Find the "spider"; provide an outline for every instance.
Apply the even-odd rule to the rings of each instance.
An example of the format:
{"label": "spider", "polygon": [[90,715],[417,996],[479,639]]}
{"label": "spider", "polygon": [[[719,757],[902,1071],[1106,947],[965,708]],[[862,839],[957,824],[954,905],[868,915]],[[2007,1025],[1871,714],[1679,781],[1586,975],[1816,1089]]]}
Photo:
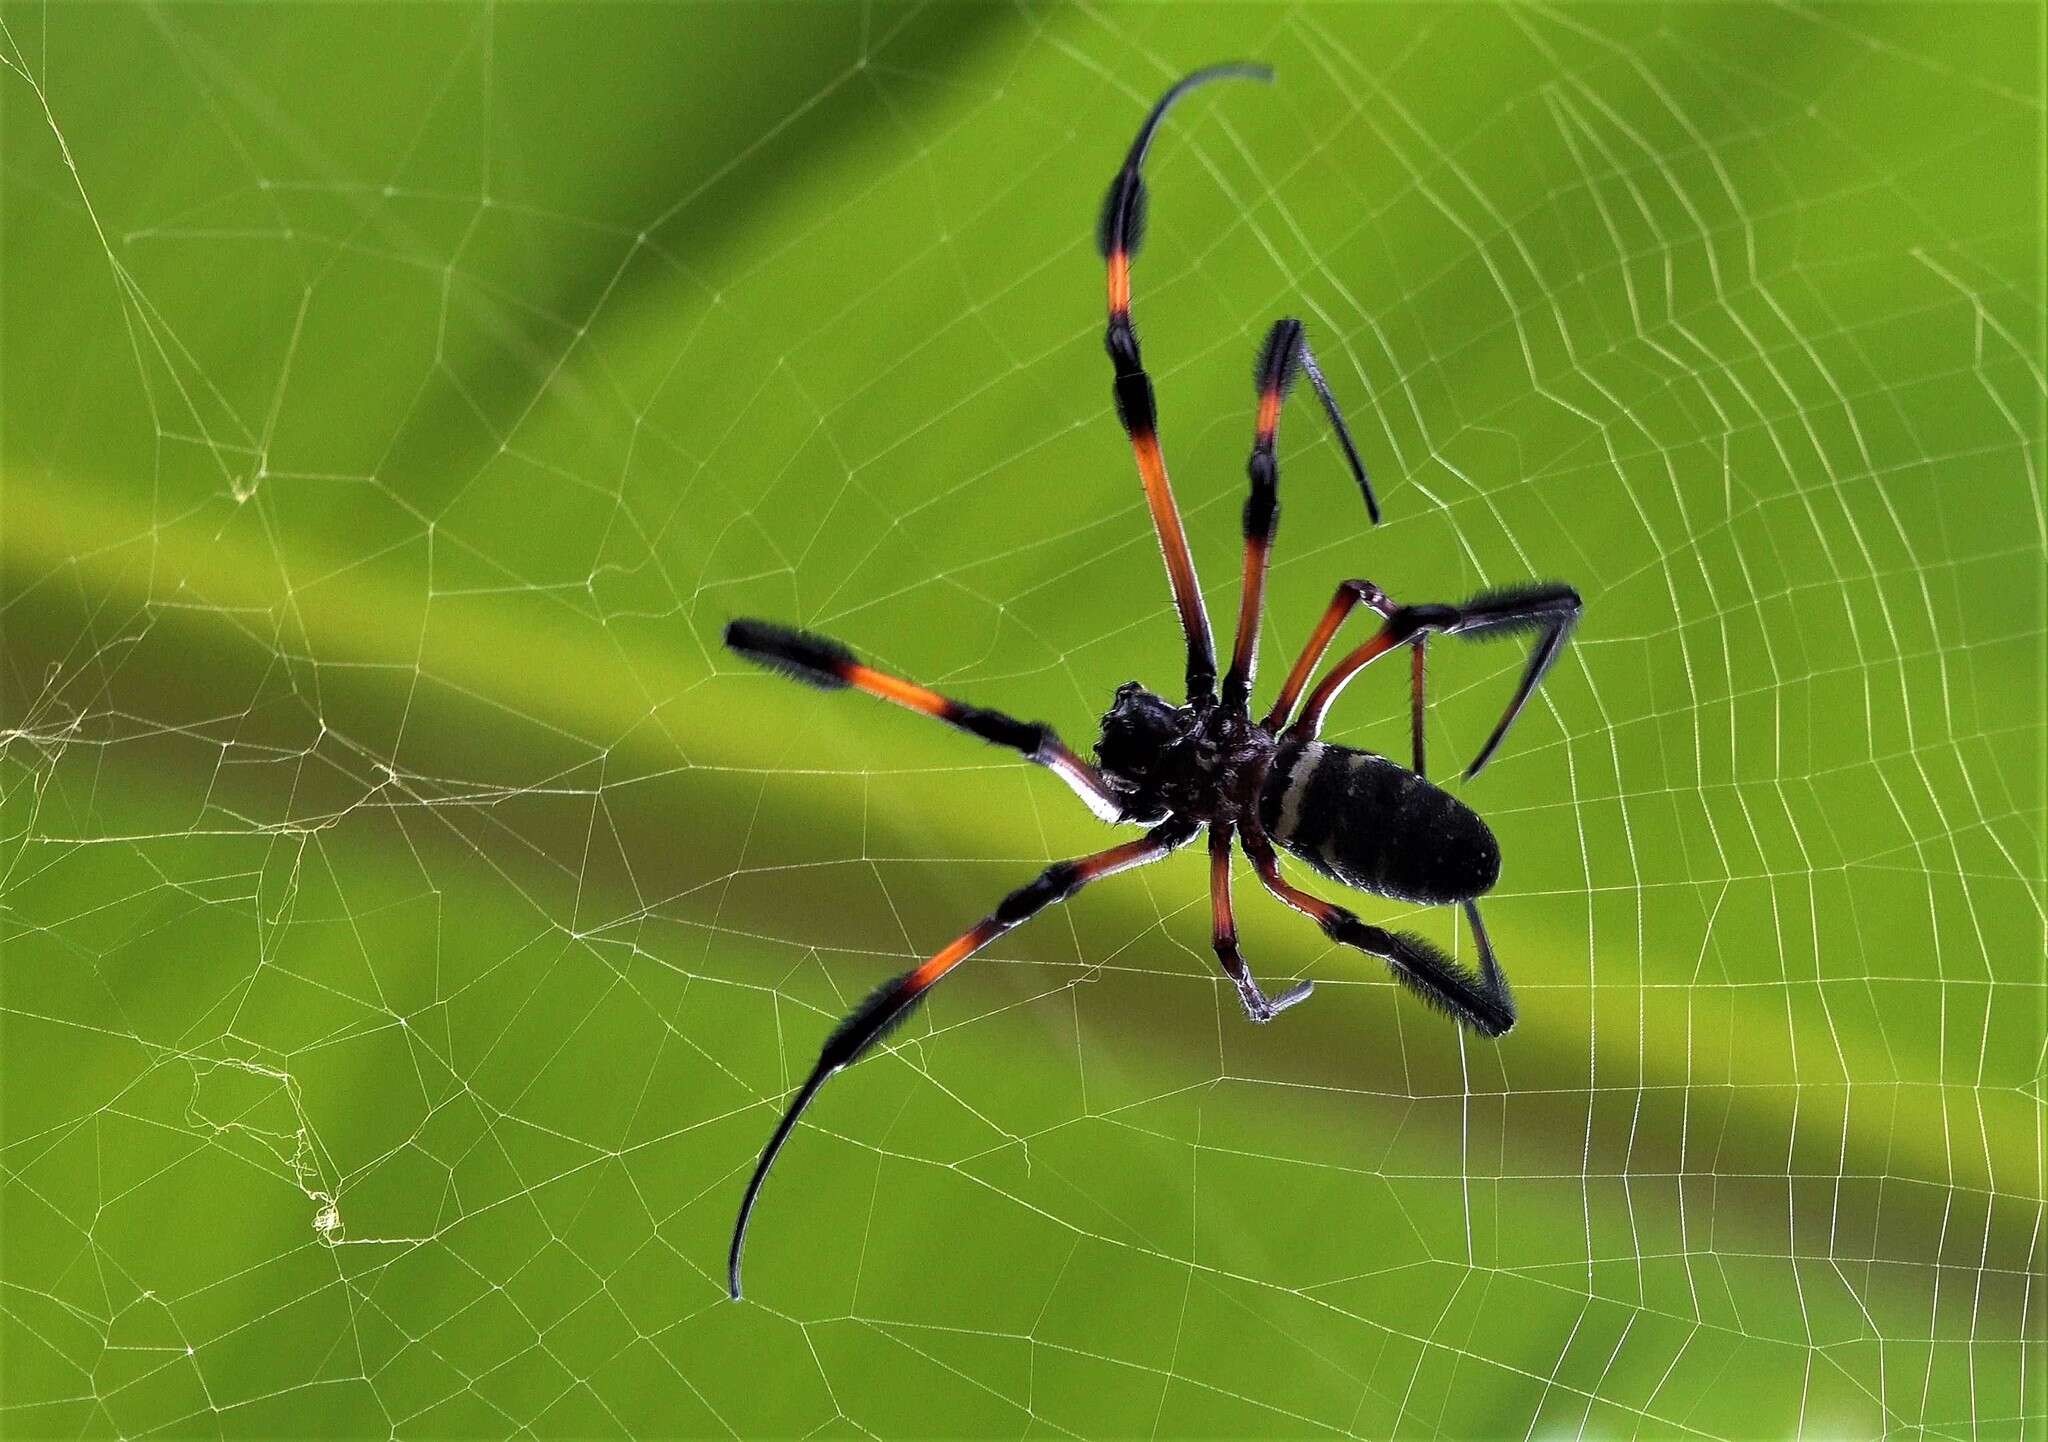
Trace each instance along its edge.
{"label": "spider", "polygon": [[[1241,844],[1263,886],[1337,942],[1385,960],[1397,980],[1477,1033],[1497,1038],[1515,1025],[1516,1007],[1475,903],[1497,882],[1501,853],[1489,828],[1468,806],[1426,780],[1424,745],[1426,644],[1432,633],[1482,639],[1534,633],[1531,656],[1500,720],[1463,775],[1469,780],[1486,765],[1568,639],[1582,609],[1579,595],[1563,583],[1531,583],[1485,592],[1459,605],[1400,605],[1363,578],[1341,582],[1269,711],[1255,725],[1250,713],[1268,562],[1279,516],[1276,436],[1283,404],[1299,371],[1316,390],[1375,525],[1380,509],[1354,442],[1296,318],[1273,325],[1256,362],[1258,409],[1243,518],[1244,560],[1235,647],[1219,688],[1211,628],[1160,446],[1154,396],[1131,317],[1131,263],[1142,237],[1147,195],[1141,167],[1167,111],[1191,89],[1225,77],[1271,81],[1266,66],[1237,62],[1197,70],[1170,87],[1148,114],[1107,192],[1097,238],[1107,265],[1109,353],[1116,411],[1131,444],[1186,643],[1185,703],[1176,706],[1133,680],[1119,687],[1089,765],[1050,728],[951,698],[865,665],[840,642],[769,622],[742,618],[727,626],[725,644],[749,660],[816,688],[854,688],[937,719],[1051,769],[1105,822],[1144,825],[1142,838],[1050,866],[925,962],[879,986],[832,1031],[761,1155],[739,1208],[729,1255],[729,1292],[738,1300],[747,1227],[764,1181],[793,1128],[827,1080],[871,1051],[956,966],[1043,910],[1102,878],[1160,860],[1208,829],[1214,950],[1250,1021],[1263,1024],[1311,995],[1309,980],[1268,998],[1240,953],[1231,897],[1232,844]],[[1411,651],[1412,765],[1317,739],[1330,706],[1364,666],[1404,645]],[[1477,976],[1421,937],[1381,929],[1285,880],[1276,847],[1343,886],[1408,903],[1461,906],[1477,944]],[[1295,715],[1295,706],[1338,631],[1361,603],[1380,617],[1379,629],[1323,675]]]}

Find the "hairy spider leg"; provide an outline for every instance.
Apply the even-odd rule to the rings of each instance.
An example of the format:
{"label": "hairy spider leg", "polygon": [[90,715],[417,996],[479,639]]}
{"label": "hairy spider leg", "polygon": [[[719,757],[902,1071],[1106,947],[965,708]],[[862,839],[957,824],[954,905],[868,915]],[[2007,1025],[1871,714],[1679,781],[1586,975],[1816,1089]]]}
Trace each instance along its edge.
{"label": "hairy spider leg", "polygon": [[1216,666],[1212,635],[1193,560],[1160,445],[1153,385],[1143,363],[1131,312],[1131,265],[1143,239],[1148,198],[1141,168],[1153,139],[1169,108],[1187,91],[1213,80],[1229,78],[1272,80],[1270,67],[1235,62],[1196,70],[1172,86],[1150,111],[1106,195],[1098,227],[1098,245],[1106,261],[1108,320],[1105,343],[1114,368],[1113,391],[1117,413],[1130,441],[1167,570],[1171,591],[1187,644],[1186,682],[1189,701],[1208,700],[1215,696]]}
{"label": "hairy spider leg", "polygon": [[1313,919],[1331,940],[1384,960],[1395,978],[1426,1002],[1487,1037],[1499,1037],[1514,1027],[1517,1013],[1511,992],[1496,959],[1474,902],[1463,903],[1480,952],[1480,972],[1476,977],[1426,939],[1369,925],[1351,912],[1288,883],[1281,874],[1279,857],[1261,828],[1247,824],[1244,845],[1262,884],[1285,904]]}
{"label": "hairy spider leg", "polygon": [[759,1159],[740,1204],[729,1254],[729,1291],[734,1300],[742,1296],[741,1273],[745,1241],[751,1215],[767,1175],[793,1128],[827,1080],[865,1055],[907,1017],[928,991],[955,966],[1052,904],[1064,901],[1090,883],[1114,873],[1157,861],[1194,837],[1197,823],[1174,820],[1156,828],[1143,837],[1086,857],[1055,863],[1028,884],[1010,893],[989,916],[918,966],[880,985],[831,1032],[810,1075],[796,1092]]}
{"label": "hairy spider leg", "polygon": [[1281,410],[1298,372],[1305,371],[1319,395],[1365,497],[1370,516],[1377,522],[1378,510],[1365,470],[1339,409],[1307,345],[1301,321],[1290,316],[1275,323],[1264,342],[1254,372],[1259,401],[1254,443],[1246,466],[1251,487],[1243,511],[1244,557],[1240,607],[1232,662],[1223,683],[1222,702],[1229,709],[1245,706],[1255,679],[1268,564],[1279,517],[1276,439]]}
{"label": "hairy spider leg", "polygon": [[[1287,734],[1304,739],[1314,739],[1331,704],[1359,671],[1386,652],[1432,631],[1481,641],[1534,631],[1538,636],[1518,686],[1493,731],[1463,775],[1470,780],[1488,763],[1557,656],[1581,615],[1582,601],[1574,589],[1559,583],[1531,583],[1481,593],[1458,606],[1434,605],[1400,606],[1387,613],[1383,628],[1330,670],[1313,691]],[[1412,675],[1419,714],[1424,670],[1419,664]]]}
{"label": "hairy spider leg", "polygon": [[861,663],[850,649],[833,639],[760,620],[738,619],[727,625],[725,644],[746,658],[791,679],[822,689],[853,688],[947,723],[991,743],[1014,750],[1056,774],[1076,792],[1098,818],[1112,823],[1128,819],[1121,799],[1096,768],[1077,756],[1046,723],[1020,721],[1006,714],[953,699]]}
{"label": "hairy spider leg", "polygon": [[1218,820],[1210,823],[1209,840],[1211,879],[1212,946],[1225,973],[1234,984],[1248,1018],[1255,1023],[1266,1023],[1288,1008],[1310,997],[1315,984],[1305,979],[1273,999],[1265,996],[1240,953],[1232,900],[1233,823]]}

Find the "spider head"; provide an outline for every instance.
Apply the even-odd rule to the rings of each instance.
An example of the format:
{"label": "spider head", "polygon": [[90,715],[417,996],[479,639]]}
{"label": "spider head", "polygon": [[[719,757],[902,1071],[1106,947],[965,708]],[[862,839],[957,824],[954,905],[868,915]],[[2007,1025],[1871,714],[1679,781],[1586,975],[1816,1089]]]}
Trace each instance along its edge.
{"label": "spider head", "polygon": [[1175,706],[1133,680],[1121,686],[1101,724],[1101,735],[1095,749],[1099,765],[1108,780],[1131,797],[1127,810],[1134,815],[1167,812],[1161,788],[1175,770],[1171,754],[1187,739],[1195,719],[1189,709]]}

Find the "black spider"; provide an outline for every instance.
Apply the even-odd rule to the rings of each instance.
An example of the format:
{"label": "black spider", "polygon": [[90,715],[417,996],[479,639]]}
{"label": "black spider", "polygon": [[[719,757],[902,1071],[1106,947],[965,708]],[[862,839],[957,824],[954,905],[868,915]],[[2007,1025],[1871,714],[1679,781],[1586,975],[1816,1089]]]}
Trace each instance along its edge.
{"label": "black spider", "polygon": [[[1295,318],[1274,324],[1257,363],[1259,406],[1243,520],[1245,554],[1236,646],[1219,695],[1211,630],[1157,437],[1155,402],[1130,316],[1130,263],[1140,241],[1147,197],[1140,167],[1166,110],[1189,89],[1220,77],[1271,79],[1267,67],[1237,63],[1201,69],[1171,87],[1148,115],[1106,197],[1098,237],[1108,267],[1108,332],[1116,409],[1132,444],[1187,644],[1186,703],[1177,707],[1133,681],[1121,686],[1102,724],[1093,767],[1074,754],[1049,727],[966,704],[865,666],[841,643],[760,620],[734,620],[724,637],[729,648],[788,677],[824,688],[853,687],[942,720],[1054,770],[1105,821],[1148,826],[1143,838],[1050,867],[930,959],[877,989],[834,1029],[761,1155],[739,1210],[728,1263],[731,1294],[738,1299],[746,1228],[763,1182],[792,1128],[826,1080],[870,1051],[951,968],[1042,910],[1106,875],[1159,860],[1209,827],[1214,950],[1253,1022],[1265,1022],[1311,993],[1306,981],[1269,1000],[1240,956],[1231,903],[1231,845],[1240,838],[1262,884],[1288,905],[1314,919],[1331,939],[1386,960],[1399,982],[1488,1037],[1511,1029],[1516,1008],[1475,904],[1499,877],[1499,847],[1476,813],[1424,779],[1425,643],[1431,632],[1479,638],[1531,631],[1539,637],[1515,693],[1465,777],[1484,767],[1562,647],[1580,613],[1580,597],[1562,583],[1531,584],[1484,593],[1460,605],[1398,606],[1368,580],[1343,581],[1269,711],[1257,725],[1249,717],[1268,558],[1278,519],[1275,437],[1282,404],[1298,369],[1306,373],[1335,427],[1374,523],[1379,509],[1354,444]],[[1359,669],[1402,644],[1411,647],[1413,767],[1316,739],[1329,707]],[[1383,930],[1285,881],[1275,845],[1342,885],[1407,902],[1463,906],[1480,958],[1476,977],[1423,938]],[[1290,724],[1296,702],[1339,628],[1360,602],[1382,617],[1381,629],[1324,675]]]}

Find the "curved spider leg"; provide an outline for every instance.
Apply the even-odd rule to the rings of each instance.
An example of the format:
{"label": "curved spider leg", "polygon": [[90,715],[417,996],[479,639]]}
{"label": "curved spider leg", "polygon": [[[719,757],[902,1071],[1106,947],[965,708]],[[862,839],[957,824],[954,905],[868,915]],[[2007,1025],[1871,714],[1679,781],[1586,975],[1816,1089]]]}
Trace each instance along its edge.
{"label": "curved spider leg", "polygon": [[1306,371],[1321,398],[1375,523],[1380,515],[1366,472],[1342,415],[1308,347],[1300,320],[1290,317],[1277,321],[1268,333],[1254,372],[1260,400],[1254,442],[1247,464],[1250,490],[1243,512],[1244,559],[1241,598],[1233,658],[1223,684],[1222,704],[1228,709],[1246,705],[1255,678],[1269,557],[1279,517],[1276,435],[1282,407],[1299,370]]}
{"label": "curved spider leg", "polygon": [[1010,893],[989,916],[917,967],[880,985],[828,1035],[813,1070],[795,1093],[759,1159],[740,1204],[729,1255],[729,1291],[734,1300],[742,1296],[741,1272],[747,1228],[762,1186],[786,1140],[818,1092],[830,1078],[865,1055],[909,1015],[931,987],[963,961],[1052,904],[1064,901],[1094,880],[1159,860],[1194,837],[1196,823],[1174,820],[1154,829],[1144,837],[1085,857],[1053,864],[1028,884]]}
{"label": "curved spider leg", "polygon": [[1321,619],[1298,657],[1273,705],[1261,722],[1262,729],[1274,734],[1287,723],[1295,704],[1337,633],[1357,605],[1364,603],[1384,617],[1391,616],[1395,606],[1372,581],[1353,577],[1339,583]]}
{"label": "curved spider leg", "polygon": [[1460,606],[1463,619],[1452,633],[1474,639],[1492,639],[1534,631],[1538,636],[1518,686],[1492,733],[1463,774],[1469,780],[1487,764],[1561,651],[1582,612],[1582,600],[1572,587],[1557,583],[1531,583],[1482,593]]}
{"label": "curved spider leg", "polygon": [[1381,520],[1381,511],[1364,463],[1324,376],[1303,335],[1299,348],[1301,366],[1319,397],[1361,492],[1371,522],[1377,526]]}
{"label": "curved spider leg", "polygon": [[1330,939],[1386,961],[1394,977],[1426,1002],[1483,1035],[1497,1038],[1513,1028],[1517,1015],[1513,998],[1473,903],[1463,903],[1480,951],[1480,973],[1476,977],[1426,939],[1365,924],[1354,913],[1289,884],[1281,874],[1278,856],[1261,829],[1247,825],[1243,841],[1261,881],[1279,900],[1313,919]]}
{"label": "curved spider leg", "polygon": [[[1522,677],[1498,723],[1463,776],[1470,780],[1488,763],[1561,650],[1580,617],[1582,601],[1574,589],[1560,583],[1530,583],[1481,593],[1458,606],[1434,605],[1400,606],[1387,613],[1384,627],[1329,671],[1311,694],[1287,734],[1306,740],[1317,736],[1328,709],[1356,673],[1388,651],[1432,632],[1484,640],[1533,631],[1539,634]],[[1425,671],[1419,661],[1413,672],[1418,717]]]}
{"label": "curved spider leg", "polygon": [[1377,598],[1382,604],[1374,606],[1385,618],[1382,628],[1330,669],[1311,693],[1286,733],[1291,737],[1311,740],[1319,734],[1328,710],[1358,672],[1383,655],[1431,629],[1444,629],[1456,613],[1452,608],[1439,606],[1426,607],[1390,606],[1381,592]]}
{"label": "curved spider leg", "polygon": [[1111,822],[1154,819],[1128,817],[1121,797],[1096,768],[1079,758],[1046,723],[1018,721],[1007,714],[958,701],[862,664],[850,649],[833,639],[760,620],[740,619],[730,622],[725,633],[725,645],[746,658],[786,677],[822,689],[854,688],[940,720],[998,746],[1016,750],[1034,763],[1045,766],[1069,785],[1099,819]]}
{"label": "curved spider leg", "polygon": [[1149,112],[1106,195],[1098,227],[1098,245],[1106,261],[1108,318],[1105,345],[1114,367],[1113,393],[1118,415],[1132,445],[1147,502],[1163,554],[1173,598],[1187,642],[1186,680],[1189,701],[1209,700],[1215,695],[1216,670],[1213,640],[1192,557],[1159,442],[1155,399],[1131,317],[1131,263],[1142,241],[1148,200],[1141,166],[1167,111],[1183,94],[1200,85],[1222,78],[1272,79],[1269,67],[1237,62],[1196,70],[1172,86]]}
{"label": "curved spider leg", "polygon": [[[1354,608],[1362,602],[1385,618],[1391,618],[1399,608],[1372,582],[1355,578],[1340,583],[1325,613],[1294,666],[1273,707],[1261,722],[1262,729],[1275,734],[1285,723],[1316,665],[1320,662],[1335,635]],[[1411,681],[1411,713],[1412,771],[1426,778],[1426,733],[1425,722],[1427,629],[1416,630],[1408,642],[1412,652]],[[1360,668],[1387,649],[1381,646],[1357,664]],[[1314,726],[1319,731],[1319,717]]]}
{"label": "curved spider leg", "polygon": [[1288,1008],[1310,997],[1315,983],[1305,979],[1274,998],[1266,998],[1240,953],[1232,902],[1231,872],[1234,832],[1233,823],[1217,821],[1210,824],[1211,896],[1213,947],[1223,969],[1235,986],[1248,1018],[1255,1023],[1266,1023]]}

